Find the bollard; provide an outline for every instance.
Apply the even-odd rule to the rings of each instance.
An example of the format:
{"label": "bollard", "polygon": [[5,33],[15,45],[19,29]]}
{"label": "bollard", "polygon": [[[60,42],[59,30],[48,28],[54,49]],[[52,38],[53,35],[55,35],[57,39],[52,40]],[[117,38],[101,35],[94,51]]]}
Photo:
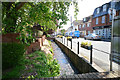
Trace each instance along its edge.
{"label": "bollard", "polygon": [[65,37],[64,39],[64,45],[65,43]]}
{"label": "bollard", "polygon": [[92,64],[92,53],[93,45],[91,45],[90,52],[90,64]]}
{"label": "bollard", "polygon": [[79,41],[78,43],[78,55],[79,53]]}
{"label": "bollard", "polygon": [[71,50],[72,48],[72,38],[71,40]]}
{"label": "bollard", "polygon": [[67,47],[68,45],[68,38],[67,40]]}
{"label": "bollard", "polygon": [[63,42],[63,36],[62,38],[62,44]]}

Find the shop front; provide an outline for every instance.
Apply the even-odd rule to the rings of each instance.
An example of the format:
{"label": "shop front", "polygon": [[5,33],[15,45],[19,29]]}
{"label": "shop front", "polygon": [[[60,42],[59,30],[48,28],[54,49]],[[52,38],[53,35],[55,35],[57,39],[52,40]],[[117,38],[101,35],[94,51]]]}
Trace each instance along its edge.
{"label": "shop front", "polygon": [[111,37],[111,26],[96,26],[98,27],[93,27],[93,33],[94,33],[102,37],[102,39],[110,39]]}

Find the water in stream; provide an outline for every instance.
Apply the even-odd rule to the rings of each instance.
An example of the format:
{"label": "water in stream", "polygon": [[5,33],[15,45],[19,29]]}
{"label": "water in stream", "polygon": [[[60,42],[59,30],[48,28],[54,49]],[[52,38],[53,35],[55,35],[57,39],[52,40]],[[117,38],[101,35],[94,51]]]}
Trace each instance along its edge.
{"label": "water in stream", "polygon": [[52,41],[52,45],[54,54],[54,59],[55,57],[58,61],[58,64],[60,64],[60,75],[69,75],[78,74],[79,73],[77,69],[74,67],[69,59],[61,50],[54,41],[53,43]]}

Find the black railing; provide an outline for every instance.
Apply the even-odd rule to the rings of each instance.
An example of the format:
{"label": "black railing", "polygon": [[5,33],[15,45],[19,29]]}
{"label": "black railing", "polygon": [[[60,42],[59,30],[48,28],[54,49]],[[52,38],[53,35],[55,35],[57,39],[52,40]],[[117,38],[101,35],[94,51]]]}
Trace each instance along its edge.
{"label": "black railing", "polygon": [[[76,49],[78,56],[80,54],[79,51],[80,51],[80,47],[81,45],[79,41],[76,43],[76,41],[71,40],[73,39],[69,40],[64,37],[63,39],[62,37],[62,42],[65,46],[65,42],[68,47],[68,42],[72,43],[71,44],[71,46],[69,46],[72,51],[73,47],[73,44],[77,44],[77,49],[76,47],[77,51]],[[83,47],[81,47],[90,51],[90,56],[89,61],[90,59],[90,64],[92,64],[93,60],[93,49],[104,53],[109,54],[111,53],[105,52],[105,51],[94,48],[93,47],[93,45],[91,45],[89,49]],[[66,40],[65,41],[65,39],[66,39]]]}

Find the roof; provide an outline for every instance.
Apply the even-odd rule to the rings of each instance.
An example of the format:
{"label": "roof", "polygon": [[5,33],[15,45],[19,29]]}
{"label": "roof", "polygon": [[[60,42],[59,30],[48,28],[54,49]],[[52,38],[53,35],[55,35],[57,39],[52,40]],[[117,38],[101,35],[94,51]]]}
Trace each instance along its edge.
{"label": "roof", "polygon": [[92,15],[89,16],[84,18],[86,18],[85,22],[84,19],[83,17],[83,23],[87,22],[91,22],[92,20]]}
{"label": "roof", "polygon": [[115,3],[116,4],[115,8],[117,11],[120,10],[120,1]]}
{"label": "roof", "polygon": [[[111,8],[111,2],[107,3],[106,3],[101,6],[97,7],[94,11],[93,14],[93,18],[94,18],[104,15],[108,14],[108,9]],[[103,6],[106,5],[107,5],[107,10],[103,12]],[[101,13],[97,14],[97,9],[100,8],[100,12]]]}
{"label": "roof", "polygon": [[[118,2],[111,2],[111,1],[108,3],[103,4],[102,6],[98,7],[94,10],[93,17],[94,18],[108,14],[109,7],[110,9],[112,4],[113,6],[113,8],[117,10],[116,11],[120,10],[120,1]],[[107,4],[107,9],[104,13],[103,10],[103,6],[106,4]],[[100,8],[100,13],[98,15],[97,12],[97,8]],[[114,7],[114,5],[115,5],[115,6]]]}

